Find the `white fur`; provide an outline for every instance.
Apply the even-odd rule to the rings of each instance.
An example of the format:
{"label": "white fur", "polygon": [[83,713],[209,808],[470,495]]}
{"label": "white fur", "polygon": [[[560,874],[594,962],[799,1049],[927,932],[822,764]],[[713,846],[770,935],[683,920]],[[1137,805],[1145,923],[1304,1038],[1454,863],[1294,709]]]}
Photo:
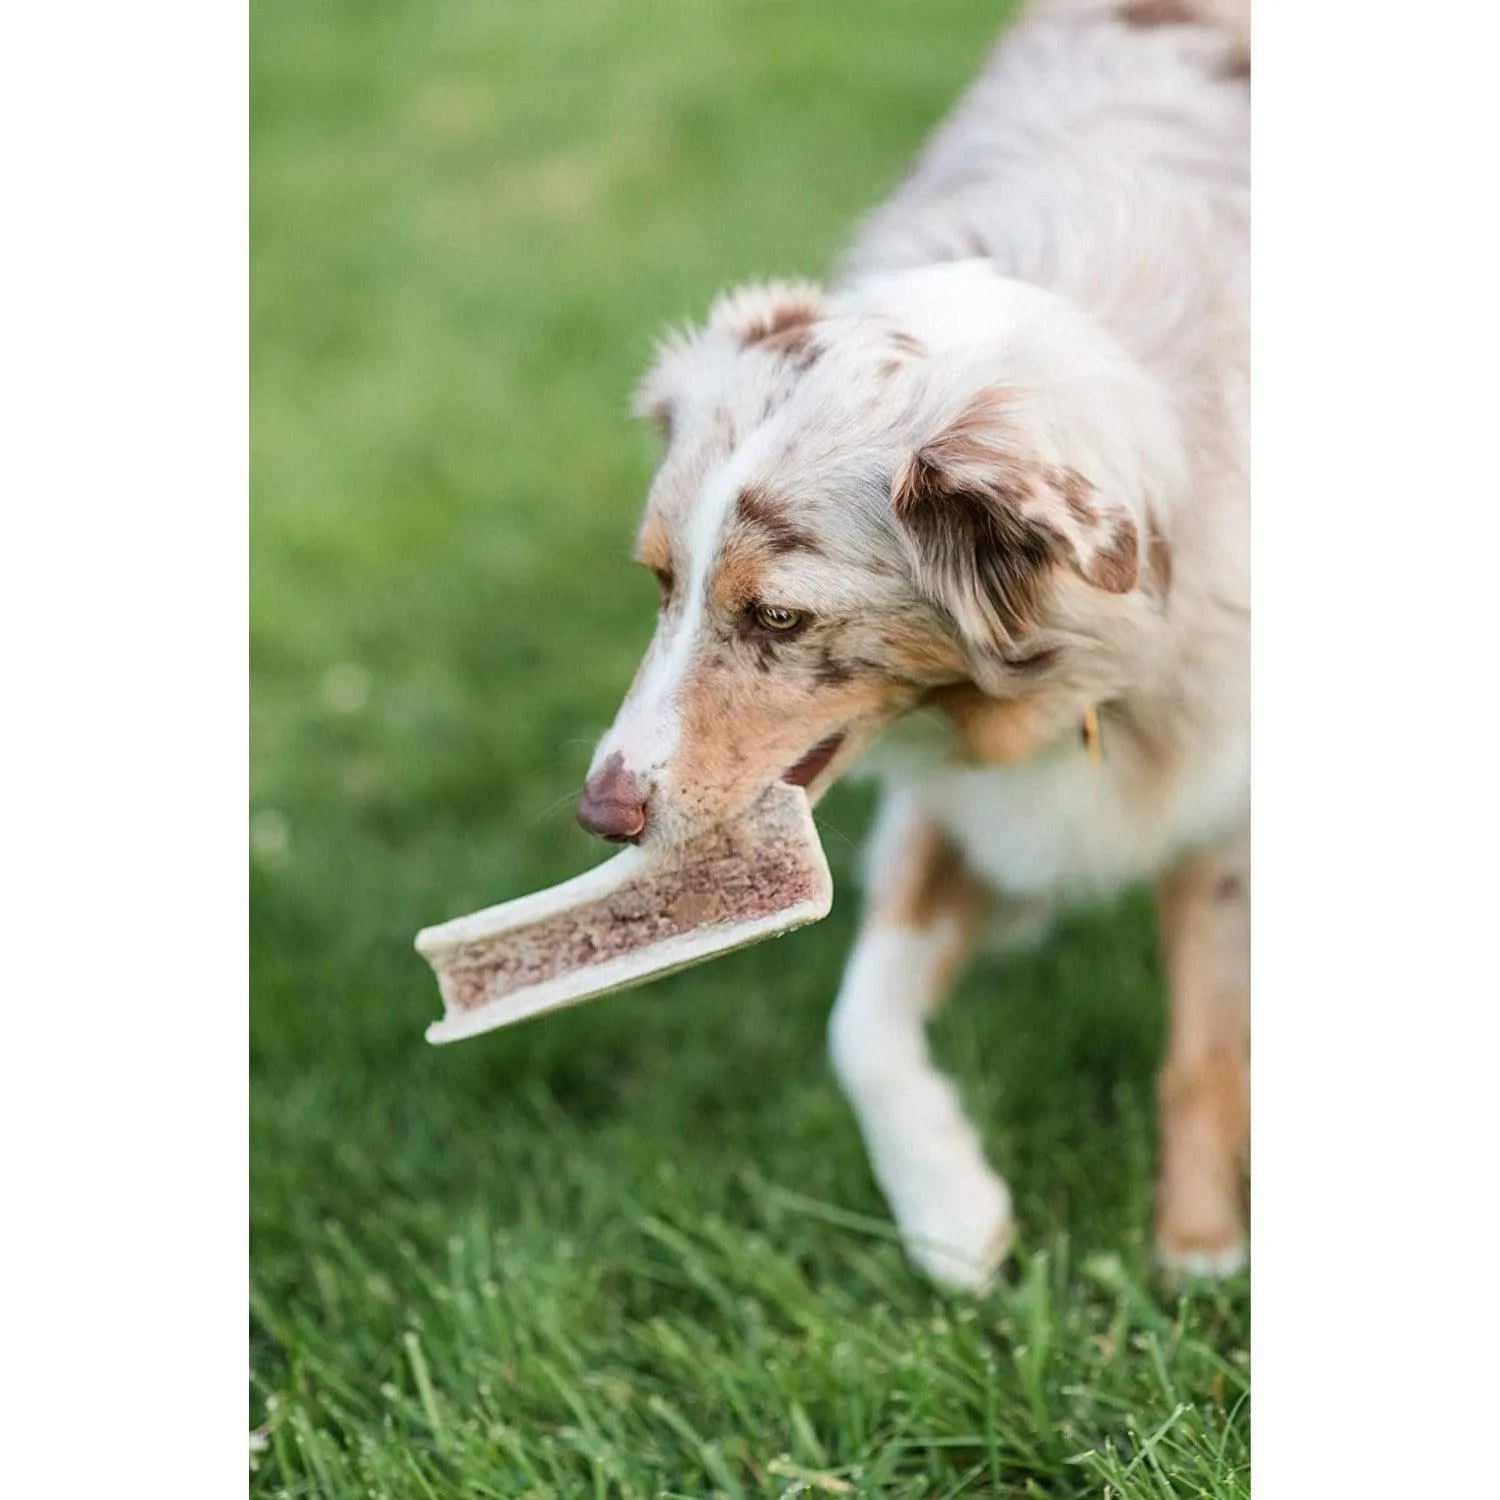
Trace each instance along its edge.
{"label": "white fur", "polygon": [[950,834],[975,872],[1012,898],[1089,899],[1108,897],[1130,882],[1159,874],[1185,850],[1210,846],[1232,835],[1243,823],[1249,795],[1250,759],[1247,727],[1236,726],[1168,786],[1162,801],[1141,802],[1126,776],[1091,761],[1079,737],[1067,737],[1010,768],[955,766],[944,744],[917,720],[897,725],[864,760],[863,768],[897,786]]}
{"label": "white fur", "polygon": [[1175,1277],[1216,1279],[1231,1276],[1243,1269],[1248,1260],[1248,1247],[1242,1242],[1219,1251],[1201,1251],[1171,1252],[1164,1249],[1159,1252],[1159,1260],[1164,1270]]}
{"label": "white fur", "polygon": [[965,1114],[953,1086],[931,1063],[922,1026],[926,1006],[935,999],[944,966],[958,935],[941,927],[927,931],[872,925],[864,930],[852,953],[830,1022],[830,1051],[836,1074],[858,1118],[873,1171],[890,1204],[910,1254],[938,1282],[966,1289],[982,1288],[1007,1253],[1012,1233],[1011,1199],[1005,1183],[987,1166],[977,1132]]}

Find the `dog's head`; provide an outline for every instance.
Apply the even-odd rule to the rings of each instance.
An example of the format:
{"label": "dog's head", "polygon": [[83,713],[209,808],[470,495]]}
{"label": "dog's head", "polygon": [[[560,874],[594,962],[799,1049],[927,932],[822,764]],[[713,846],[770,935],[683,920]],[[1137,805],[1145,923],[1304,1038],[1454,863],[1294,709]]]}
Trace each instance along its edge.
{"label": "dog's head", "polygon": [[658,627],[614,724],[599,745],[578,813],[584,826],[606,838],[679,840],[745,807],[778,778],[805,786],[814,799],[891,723],[946,685],[972,682],[993,698],[1022,698],[1065,678],[1069,650],[1088,639],[1107,602],[1135,591],[1143,561],[1151,441],[1167,442],[1163,404],[1123,355],[1056,299],[1004,280],[977,262],[868,281],[832,299],[806,284],[747,287],[718,301],[705,327],[667,340],[638,392],[638,409],[660,427],[667,449],[649,496],[635,550],[661,584]]}

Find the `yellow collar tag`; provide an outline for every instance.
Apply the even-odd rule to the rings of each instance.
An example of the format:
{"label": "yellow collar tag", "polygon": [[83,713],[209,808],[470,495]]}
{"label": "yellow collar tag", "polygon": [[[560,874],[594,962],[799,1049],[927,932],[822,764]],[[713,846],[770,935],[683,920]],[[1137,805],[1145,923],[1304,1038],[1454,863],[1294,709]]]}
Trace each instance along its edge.
{"label": "yellow collar tag", "polygon": [[1103,750],[1099,719],[1096,707],[1091,706],[1084,712],[1082,728],[1082,737],[1090,762],[1096,766],[1103,762]]}

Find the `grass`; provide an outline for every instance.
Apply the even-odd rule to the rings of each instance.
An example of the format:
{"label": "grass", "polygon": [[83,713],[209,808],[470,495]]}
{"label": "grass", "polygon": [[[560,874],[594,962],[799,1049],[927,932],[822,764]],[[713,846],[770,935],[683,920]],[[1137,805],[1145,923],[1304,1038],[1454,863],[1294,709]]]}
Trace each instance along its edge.
{"label": "grass", "polygon": [[1040,953],[975,968],[933,1030],[1017,1196],[1023,1234],[1013,1278],[984,1302],[940,1295],[906,1268],[823,1056],[823,1027],[857,909],[853,853],[871,808],[865,792],[836,788],[820,812],[840,894],[826,924],[639,992],[442,1051],[422,1042],[438,996],[409,942],[418,926],[561,879],[600,857],[572,823],[569,797],[649,635],[654,587],[626,558],[653,445],[623,414],[655,332],[737,277],[822,271],[971,73],[1003,13],[954,0],[827,0],[811,5],[600,0],[586,9],[488,1],[266,0],[253,13],[252,1180],[251,1491],[262,1496],[1018,1495],[1151,1497],[1248,1495],[1247,1285],[1169,1295],[1149,1279],[1153,1072],[1162,1041],[1161,984],[1148,902],[1077,917]]}

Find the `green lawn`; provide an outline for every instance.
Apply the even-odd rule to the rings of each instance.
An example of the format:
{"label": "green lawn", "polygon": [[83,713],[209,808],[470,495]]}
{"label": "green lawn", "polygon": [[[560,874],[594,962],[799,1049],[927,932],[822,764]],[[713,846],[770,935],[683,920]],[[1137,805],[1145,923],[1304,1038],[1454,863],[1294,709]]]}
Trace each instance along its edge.
{"label": "green lawn", "polygon": [[840,893],[823,926],[635,993],[440,1051],[421,1037],[440,1002],[410,939],[420,926],[559,880],[602,857],[572,822],[571,797],[649,633],[655,586],[627,557],[653,444],[625,418],[628,392],[662,323],[701,312],[720,285],[751,274],[819,273],[963,85],[1005,10],[952,0],[821,0],[815,5],[603,0],[577,7],[498,0],[263,0],[253,12],[252,1424],[265,1438],[250,1480],[255,1495],[449,1497],[847,1494],[1248,1495],[1247,1284],[1170,1295],[1149,1277],[1153,1071],[1162,1041],[1161,984],[1148,902],[1074,920],[1039,954],[977,966],[934,1031],[1017,1195],[1022,1231],[1013,1280],[982,1303],[936,1293],[906,1268],[823,1054],[824,1021],[857,913],[853,854],[871,806],[865,791],[837,788],[819,812]]}

